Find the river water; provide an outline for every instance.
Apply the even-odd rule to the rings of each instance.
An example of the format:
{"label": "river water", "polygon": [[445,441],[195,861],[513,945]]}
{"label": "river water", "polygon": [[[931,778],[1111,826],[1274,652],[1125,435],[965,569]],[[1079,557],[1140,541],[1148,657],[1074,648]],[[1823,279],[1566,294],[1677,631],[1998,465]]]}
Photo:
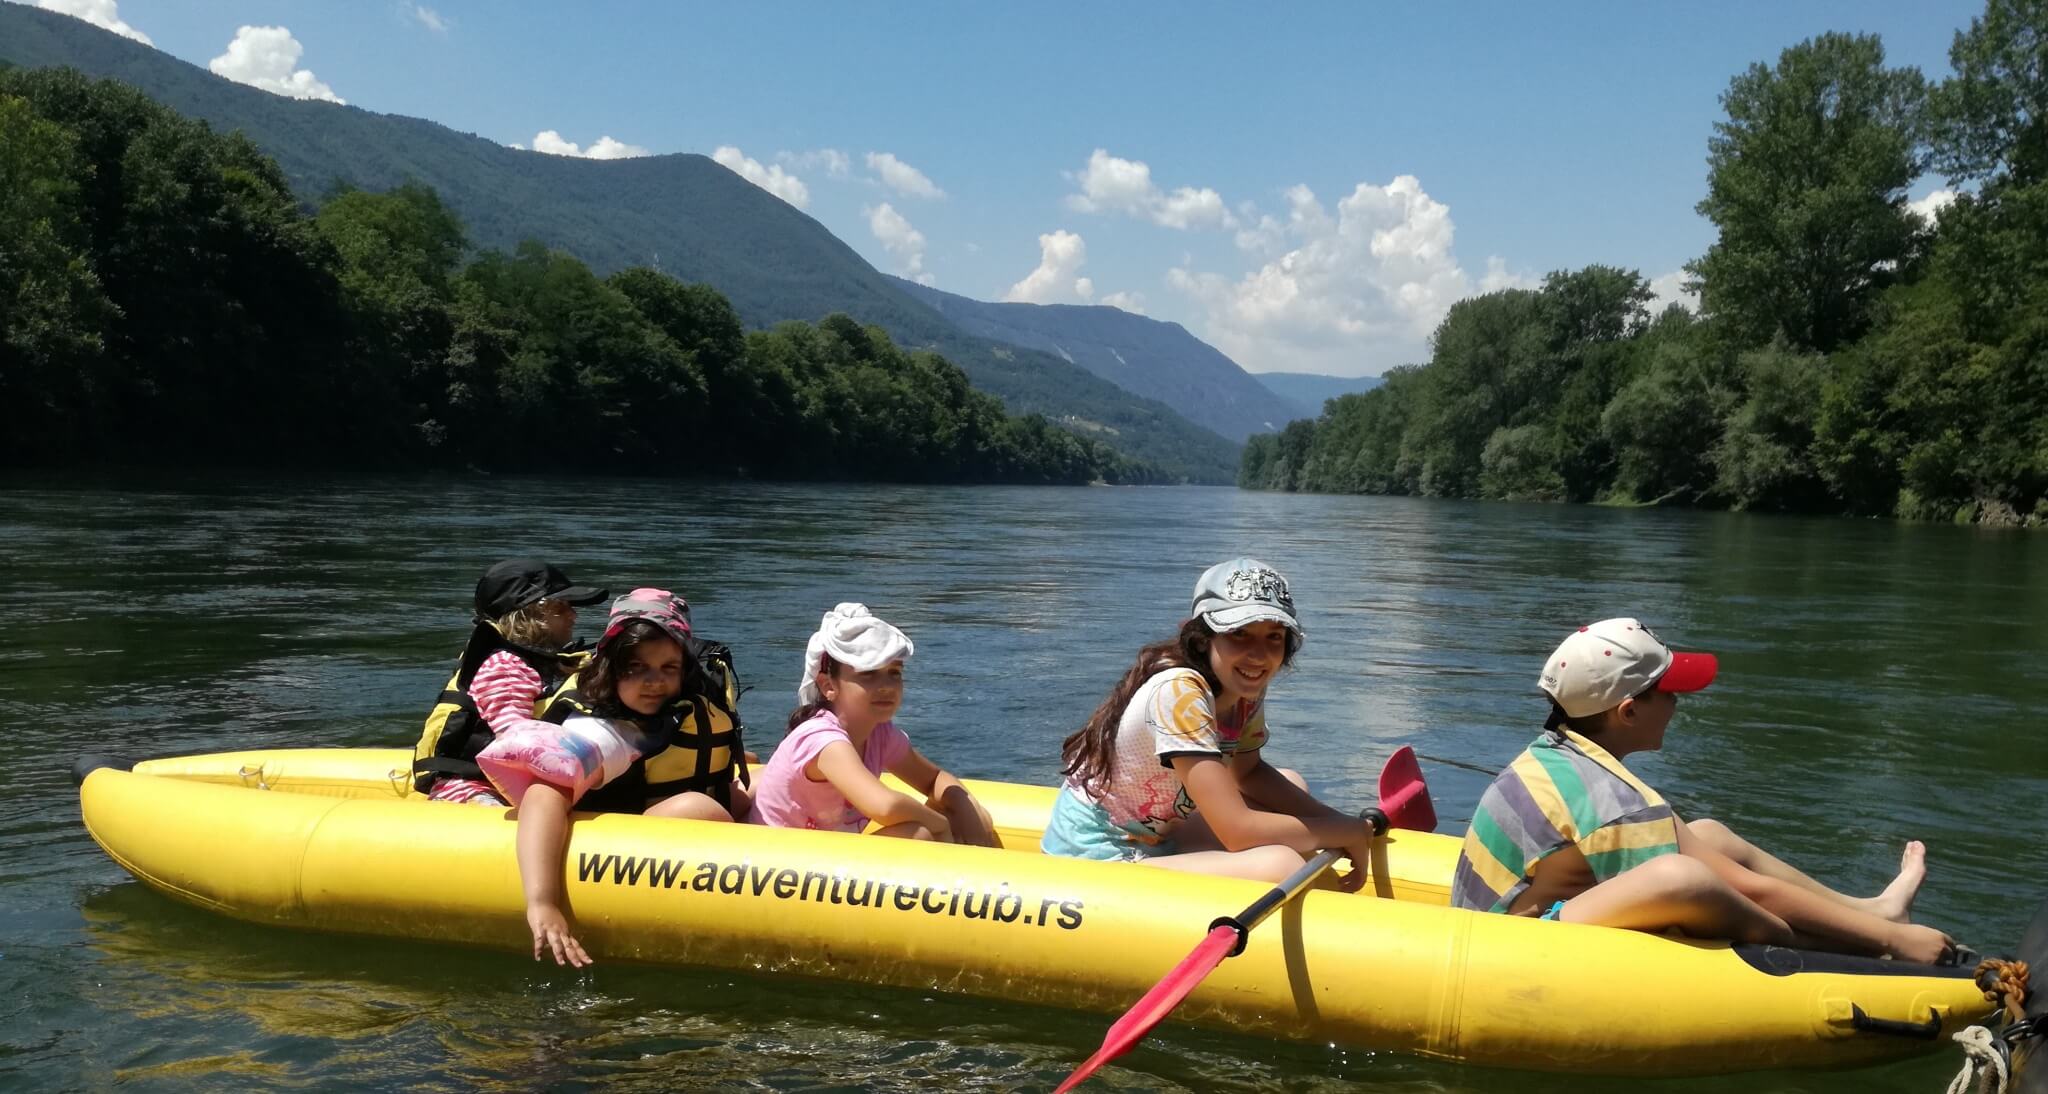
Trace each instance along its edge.
{"label": "river water", "polygon": [[[1362,805],[1389,750],[1410,743],[1422,754],[1446,831],[1459,832],[1490,776],[1532,738],[1544,709],[1532,691],[1538,663],[1572,625],[1611,614],[1638,614],[1677,645],[1720,653],[1722,679],[1682,707],[1663,752],[1630,761],[1687,816],[1713,815],[1840,888],[1873,893],[1892,875],[1904,839],[1928,841],[1933,873],[1919,915],[1986,950],[2009,948],[2047,890],[2048,537],[1968,528],[1664,511],[1168,489],[702,485],[655,481],[215,478],[0,488],[0,707],[9,715],[0,745],[0,1086],[17,1089],[515,1089],[1000,1090],[1051,1085],[1100,1041],[1104,1017],[970,999],[707,971],[604,966],[568,973],[507,954],[250,927],[171,902],[130,879],[85,836],[67,766],[83,750],[141,755],[251,747],[409,745],[462,640],[474,576],[497,556],[539,553],[598,585],[668,584],[690,597],[700,633],[729,642],[752,690],[742,707],[765,753],[788,712],[806,634],[835,601],[864,600],[916,639],[903,724],[923,751],[961,774],[1052,782],[1061,738],[1081,723],[1140,644],[1170,634],[1202,567],[1238,553],[1260,556],[1289,574],[1311,638],[1272,694],[1273,758],[1305,772],[1326,801]],[[1493,1072],[1169,1027],[1107,1072],[1101,1090],[1938,1091],[1957,1064],[1953,1054],[1848,1074],[1783,1073],[1643,1084]],[[1646,985],[1646,1007],[1684,988]]]}

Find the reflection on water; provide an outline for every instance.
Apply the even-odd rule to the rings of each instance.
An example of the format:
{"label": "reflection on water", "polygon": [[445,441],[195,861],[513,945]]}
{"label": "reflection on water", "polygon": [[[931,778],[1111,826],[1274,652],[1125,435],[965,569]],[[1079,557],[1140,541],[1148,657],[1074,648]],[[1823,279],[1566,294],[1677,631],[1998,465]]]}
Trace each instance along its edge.
{"label": "reflection on water", "polygon": [[[835,601],[864,599],[917,638],[903,724],[924,750],[969,775],[1044,782],[1056,775],[1058,740],[1082,721],[1140,644],[1169,633],[1201,568],[1236,553],[1262,556],[1291,575],[1311,636],[1299,665],[1275,686],[1273,752],[1335,802],[1362,802],[1388,750],[1407,742],[1422,752],[1447,830],[1461,826],[1488,779],[1535,731],[1534,666],[1568,625],[1605,614],[1639,613],[1679,643],[1722,653],[1723,680],[1682,711],[1665,752],[1636,765],[1688,815],[1714,814],[1843,888],[1875,891],[1907,837],[1930,841],[1935,873],[1921,913],[1987,949],[2010,944],[2048,885],[2038,850],[2048,758],[2037,724],[2048,689],[2048,539],[1972,529],[1645,511],[1246,494],[1225,490],[1059,490],[359,480],[218,482],[142,490],[40,489],[0,492],[0,598],[11,618],[0,634],[8,791],[0,804],[0,1076],[29,1088],[258,1089],[1044,1089],[1094,1048],[1106,1019],[1033,1007],[788,978],[612,965],[566,974],[506,954],[260,929],[182,907],[131,882],[83,834],[66,768],[79,751],[151,754],[242,747],[408,744],[465,631],[467,593],[483,564],[506,553],[545,553],[593,584],[672,584],[690,597],[700,629],[736,648],[756,748],[771,748],[788,711],[804,636]],[[1169,1028],[1105,1073],[1102,1090],[1624,1091],[1645,1084],[1510,1074]],[[1940,1089],[1957,1061],[1947,1056],[1848,1075],[1769,1075],[1655,1084],[1662,1091]]]}

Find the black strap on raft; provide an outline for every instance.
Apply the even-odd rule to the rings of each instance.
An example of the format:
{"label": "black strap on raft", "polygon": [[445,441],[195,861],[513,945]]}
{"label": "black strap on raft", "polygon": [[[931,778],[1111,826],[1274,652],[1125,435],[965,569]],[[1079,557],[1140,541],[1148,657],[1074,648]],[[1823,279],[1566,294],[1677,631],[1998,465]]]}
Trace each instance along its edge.
{"label": "black strap on raft", "polygon": [[1922,1023],[1870,1018],[1859,1005],[1852,1004],[1851,1026],[1855,1031],[1918,1040],[1935,1040],[1939,1038],[1943,1024],[1940,1015],[1933,1008],[1929,1009],[1929,1019]]}

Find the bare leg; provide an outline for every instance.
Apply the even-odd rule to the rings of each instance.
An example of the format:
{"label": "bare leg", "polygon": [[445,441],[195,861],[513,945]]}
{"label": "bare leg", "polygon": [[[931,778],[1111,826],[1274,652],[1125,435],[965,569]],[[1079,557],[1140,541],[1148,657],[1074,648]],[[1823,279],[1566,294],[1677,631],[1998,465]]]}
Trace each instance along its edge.
{"label": "bare leg", "polygon": [[1305,860],[1301,854],[1286,846],[1270,845],[1231,851],[1224,849],[1198,810],[1184,819],[1173,831],[1174,843],[1184,850],[1174,854],[1141,859],[1142,864],[1187,872],[1271,882],[1281,881],[1301,867]]}
{"label": "bare leg", "polygon": [[1784,921],[1740,894],[1702,861],[1679,854],[1666,854],[1628,870],[1567,901],[1559,913],[1560,921],[1650,931],[1676,928],[1691,936],[1783,945],[1792,941],[1792,931]]}
{"label": "bare leg", "polygon": [[1900,923],[1830,900],[1785,881],[1750,871],[1745,867],[1707,851],[1702,860],[1736,891],[1784,920],[1807,940],[1804,944],[1838,952],[1892,956],[1923,963],[1940,961],[1954,944],[1942,931],[1927,926]]}
{"label": "bare leg", "polygon": [[734,820],[733,815],[708,795],[690,790],[664,799],[645,809],[645,815],[668,818],[728,822]]}
{"label": "bare leg", "polygon": [[1749,842],[1720,822],[1710,819],[1687,821],[1689,833],[1720,854],[1757,874],[1778,880],[1855,910],[1897,923],[1908,923],[1914,898],[1926,876],[1924,844],[1914,841],[1908,843],[1902,856],[1900,872],[1881,894],[1870,898],[1851,897],[1830,888]]}

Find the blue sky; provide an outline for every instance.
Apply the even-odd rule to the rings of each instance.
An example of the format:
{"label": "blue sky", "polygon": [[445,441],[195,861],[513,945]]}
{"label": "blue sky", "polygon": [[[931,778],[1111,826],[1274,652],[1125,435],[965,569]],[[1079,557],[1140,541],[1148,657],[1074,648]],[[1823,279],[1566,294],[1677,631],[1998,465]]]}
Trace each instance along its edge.
{"label": "blue sky", "polygon": [[1880,33],[1891,61],[1944,77],[1949,43],[1982,3],[1477,4],[733,4],[219,0],[41,0],[42,5],[128,26],[174,56],[286,94],[329,94],[370,110],[424,117],[507,144],[593,151],[710,154],[790,199],[882,269],[980,299],[1113,303],[1183,324],[1251,369],[1367,374],[1426,357],[1428,332],[1455,298],[1598,261],[1635,268],[1667,290],[1714,236],[1692,209],[1703,193],[1706,143],[1731,76],[1827,29]]}

